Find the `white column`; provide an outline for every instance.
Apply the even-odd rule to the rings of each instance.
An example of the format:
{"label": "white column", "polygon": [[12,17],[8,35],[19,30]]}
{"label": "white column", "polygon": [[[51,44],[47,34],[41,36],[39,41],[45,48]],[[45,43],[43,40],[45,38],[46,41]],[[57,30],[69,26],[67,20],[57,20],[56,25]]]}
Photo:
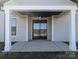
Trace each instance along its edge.
{"label": "white column", "polygon": [[26,16],[26,41],[28,41],[28,16]]}
{"label": "white column", "polygon": [[70,30],[70,40],[69,44],[70,42],[69,47],[71,51],[76,51],[76,39],[75,26],[75,16],[76,10],[71,10],[70,13],[71,17]]}
{"label": "white column", "polygon": [[52,41],[54,41],[54,20],[52,15]]}
{"label": "white column", "polygon": [[4,48],[7,53],[8,50],[9,52],[11,48],[11,44],[10,35],[10,11],[9,10],[5,10],[5,48]]}

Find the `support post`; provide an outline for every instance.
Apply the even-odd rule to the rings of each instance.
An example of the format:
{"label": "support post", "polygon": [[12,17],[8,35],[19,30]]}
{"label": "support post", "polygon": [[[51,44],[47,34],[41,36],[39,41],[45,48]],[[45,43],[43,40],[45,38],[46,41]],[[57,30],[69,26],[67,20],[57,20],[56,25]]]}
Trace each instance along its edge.
{"label": "support post", "polygon": [[71,17],[70,30],[70,38],[69,45],[69,49],[72,51],[76,51],[76,38],[75,25],[75,16],[76,10],[71,10],[70,13]]}
{"label": "support post", "polygon": [[5,10],[5,47],[4,48],[5,52],[6,52],[10,51],[11,47],[11,43],[10,34],[10,11],[9,10]]}

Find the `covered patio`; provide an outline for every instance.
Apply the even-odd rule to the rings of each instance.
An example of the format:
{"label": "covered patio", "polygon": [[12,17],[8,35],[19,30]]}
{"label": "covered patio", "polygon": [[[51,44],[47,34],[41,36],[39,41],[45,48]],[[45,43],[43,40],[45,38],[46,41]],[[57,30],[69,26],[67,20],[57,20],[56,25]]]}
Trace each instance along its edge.
{"label": "covered patio", "polygon": [[[6,52],[13,51],[19,52],[20,50],[20,52],[23,51],[21,52],[26,51],[69,51],[70,48],[70,51],[76,51],[76,41],[75,37],[76,39],[75,30],[75,16],[76,10],[73,8],[77,8],[74,6],[70,7],[72,6],[65,6],[67,7],[60,6],[62,7],[56,6],[54,9],[54,6],[50,7],[42,6],[37,7],[37,9],[36,8],[36,6],[31,6],[33,7],[29,6],[29,8],[26,6],[14,6],[14,8],[10,8],[12,7],[10,6],[5,7],[8,9],[5,9],[5,47],[4,47]],[[54,39],[55,39],[54,36],[54,31],[53,20],[53,16],[52,19],[52,28],[51,26],[52,29],[51,34],[52,32],[51,36],[52,34],[51,38],[52,36],[52,41],[48,42],[49,41],[45,42],[47,41],[43,42],[45,41],[41,42],[43,41],[39,42],[38,41],[36,42],[32,41],[34,42],[27,42],[29,41],[28,38],[29,38],[28,33],[29,33],[28,30],[28,21],[27,19],[26,22],[26,32],[25,36],[26,34],[25,38],[26,36],[26,41],[24,42],[19,42],[15,44],[12,46],[11,45],[11,39],[10,35],[11,37],[10,32],[10,24],[9,26],[10,16],[9,18],[11,10],[17,10],[15,11],[22,10],[20,11],[25,10],[26,11],[30,10],[39,10],[37,11],[41,10],[39,11],[45,11],[43,10],[48,11],[48,9],[51,11],[57,10],[60,11],[69,11],[69,16],[72,17],[68,20],[70,20],[70,24],[69,27],[70,25],[69,34],[69,46],[68,46],[63,43],[59,41],[60,42],[55,42]],[[34,8],[35,8],[35,9],[31,9]],[[28,17],[26,18],[28,19]]]}
{"label": "covered patio", "polygon": [[[11,51],[12,52],[26,52],[30,51],[28,52],[33,51],[69,51],[70,48],[70,51],[76,51],[76,39],[75,24],[75,15],[77,8],[75,4],[68,1],[62,0],[63,1],[59,0],[61,1],[50,0],[49,4],[48,1],[43,1],[43,3],[40,1],[39,0],[35,2],[32,1],[30,2],[31,1],[25,1],[27,0],[21,1],[17,0],[19,1],[10,1],[10,2],[5,4],[3,8],[5,11],[5,44],[4,51],[7,52]],[[66,32],[68,32],[67,34],[69,38],[68,43],[69,41],[69,46],[64,43],[60,42],[62,41],[60,40],[56,42],[55,38],[55,33],[53,32],[55,32],[54,27],[54,20],[52,15],[52,17],[51,26],[52,24],[51,29],[51,35],[48,36],[51,36],[51,41],[29,41],[29,29],[27,28],[29,28],[28,24],[29,26],[28,20],[29,22],[28,17],[27,15],[26,18],[27,19],[25,25],[26,25],[25,29],[27,30],[25,31],[24,31],[26,39],[24,42],[22,38],[21,40],[23,41],[21,42],[19,42],[19,40],[13,45],[11,45],[11,36],[10,21],[11,11],[18,11],[22,12],[23,11],[27,12],[32,11],[55,11],[53,12],[58,11],[56,12],[61,11],[68,11],[68,15],[66,15],[70,17],[69,18],[68,20],[71,22],[68,24],[71,24],[67,26],[69,26],[69,30]],[[63,34],[60,32],[56,32],[59,34],[57,38],[56,36],[56,38],[58,39],[60,38],[58,38],[60,34]],[[61,19],[67,19],[68,17],[64,18],[64,16],[62,16],[63,18]],[[65,39],[64,35],[63,37],[62,35],[61,38],[64,37],[63,39]],[[20,38],[22,36],[24,38],[21,34]],[[60,23],[63,24],[63,22]],[[56,27],[59,29],[58,27],[60,26]],[[31,3],[32,2],[33,2],[33,4]],[[39,2],[41,3],[36,3]],[[24,30],[19,30],[22,31]],[[27,3],[29,2],[29,4]],[[61,30],[62,32],[62,29]],[[57,33],[56,35],[57,36]]]}
{"label": "covered patio", "polygon": [[55,51],[53,52],[58,51],[70,51],[69,47],[68,46],[68,45],[63,42],[59,42],[55,41],[51,42],[53,41],[40,40],[32,40],[34,41],[24,42],[18,42],[12,45],[12,47],[10,51],[11,52],[51,52]]}

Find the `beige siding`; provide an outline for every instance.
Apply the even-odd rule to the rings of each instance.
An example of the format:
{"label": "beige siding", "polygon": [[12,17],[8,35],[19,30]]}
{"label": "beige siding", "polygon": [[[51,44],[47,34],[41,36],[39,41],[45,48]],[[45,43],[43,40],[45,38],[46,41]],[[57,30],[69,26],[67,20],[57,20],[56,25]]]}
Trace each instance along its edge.
{"label": "beige siding", "polygon": [[16,12],[12,12],[11,15],[11,17],[16,17],[17,21],[16,20],[17,24],[16,31],[16,36],[11,36],[12,39],[10,40],[15,41],[26,41],[26,16],[24,16]]}
{"label": "beige siding", "polygon": [[69,28],[70,24],[70,17],[69,13],[66,13],[62,15],[57,18],[54,18],[54,37],[55,35],[54,39],[55,37],[55,41],[69,41],[69,35],[70,37],[69,33],[70,35],[69,30],[70,26]]}
{"label": "beige siding", "polygon": [[48,24],[47,28],[48,26],[48,32],[47,30],[48,36],[48,40],[52,40],[52,18],[51,16],[48,20]]}

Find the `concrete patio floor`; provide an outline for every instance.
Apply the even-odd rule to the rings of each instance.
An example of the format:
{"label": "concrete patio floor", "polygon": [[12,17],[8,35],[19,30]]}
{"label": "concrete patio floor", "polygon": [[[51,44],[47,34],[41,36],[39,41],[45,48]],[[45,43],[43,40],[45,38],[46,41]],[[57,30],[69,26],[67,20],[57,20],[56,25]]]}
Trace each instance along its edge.
{"label": "concrete patio floor", "polygon": [[35,41],[23,42],[18,42],[12,45],[12,50],[11,48],[10,52],[48,52],[61,51],[70,51],[69,48],[70,47],[66,44],[62,42],[51,41],[37,40],[33,40]]}

